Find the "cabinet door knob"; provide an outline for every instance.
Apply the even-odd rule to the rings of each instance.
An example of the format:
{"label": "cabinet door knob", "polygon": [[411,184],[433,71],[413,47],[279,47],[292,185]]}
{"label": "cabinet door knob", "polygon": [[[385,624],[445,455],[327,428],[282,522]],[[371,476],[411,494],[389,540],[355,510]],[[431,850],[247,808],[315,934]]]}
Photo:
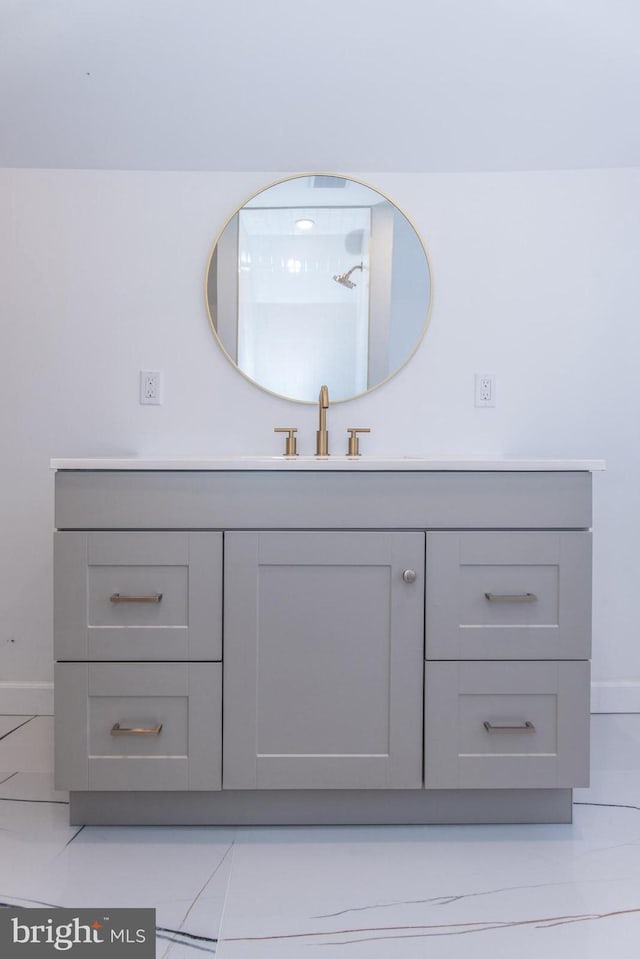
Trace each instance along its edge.
{"label": "cabinet door knob", "polygon": [[402,574],[402,578],[405,583],[412,584],[416,581],[416,572],[412,569],[405,569]]}

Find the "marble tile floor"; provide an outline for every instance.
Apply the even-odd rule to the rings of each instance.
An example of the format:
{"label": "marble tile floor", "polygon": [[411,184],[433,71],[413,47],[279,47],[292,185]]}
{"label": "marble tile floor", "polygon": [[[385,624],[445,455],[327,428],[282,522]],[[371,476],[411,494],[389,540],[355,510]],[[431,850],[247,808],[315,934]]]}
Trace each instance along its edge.
{"label": "marble tile floor", "polygon": [[596,715],[592,719],[592,785],[576,791],[573,825],[316,827],[69,827],[67,795],[52,788],[52,717],[0,716],[0,901],[1,905],[93,907],[148,906],[156,908],[157,959],[197,959],[208,954],[223,959],[270,959],[335,954],[353,959],[449,959],[513,956],[524,959],[608,956],[612,959],[636,959],[640,954],[640,715]]}

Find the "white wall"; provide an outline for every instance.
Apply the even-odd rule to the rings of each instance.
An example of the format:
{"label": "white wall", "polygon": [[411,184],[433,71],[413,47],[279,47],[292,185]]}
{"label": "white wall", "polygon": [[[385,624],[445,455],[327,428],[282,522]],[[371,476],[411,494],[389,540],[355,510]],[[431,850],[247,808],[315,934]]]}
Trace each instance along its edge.
{"label": "white wall", "polygon": [[[0,357],[0,711],[33,711],[48,701],[52,671],[51,602],[52,456],[142,453],[279,452],[281,441],[272,426],[298,423],[300,449],[311,451],[316,424],[315,408],[283,402],[260,391],[236,373],[220,353],[210,331],[203,302],[204,273],[212,239],[232,209],[278,174],[1,170],[0,175]],[[640,169],[591,172],[438,174],[352,172],[391,196],[421,230],[432,257],[435,297],[431,326],[416,357],[395,379],[368,397],[331,408],[328,421],[335,443],[352,420],[373,427],[363,443],[366,453],[442,452],[499,453],[510,456],[606,457],[609,471],[595,476],[594,704],[601,709],[640,709],[640,650],[634,616],[638,577],[640,414]],[[165,370],[165,403],[161,408],[138,405],[138,371],[142,368]],[[496,373],[498,404],[494,410],[473,407],[473,373]]]}

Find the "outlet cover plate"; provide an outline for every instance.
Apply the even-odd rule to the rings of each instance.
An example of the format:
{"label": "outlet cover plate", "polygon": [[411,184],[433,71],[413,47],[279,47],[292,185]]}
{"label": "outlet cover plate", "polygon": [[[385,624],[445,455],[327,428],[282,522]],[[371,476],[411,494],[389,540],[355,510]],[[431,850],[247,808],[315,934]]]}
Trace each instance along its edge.
{"label": "outlet cover plate", "polygon": [[475,396],[474,405],[477,407],[496,407],[496,376],[492,373],[475,373]]}
{"label": "outlet cover plate", "polygon": [[147,405],[161,405],[163,398],[163,382],[162,371],[140,370],[140,394],[139,398],[140,404]]}

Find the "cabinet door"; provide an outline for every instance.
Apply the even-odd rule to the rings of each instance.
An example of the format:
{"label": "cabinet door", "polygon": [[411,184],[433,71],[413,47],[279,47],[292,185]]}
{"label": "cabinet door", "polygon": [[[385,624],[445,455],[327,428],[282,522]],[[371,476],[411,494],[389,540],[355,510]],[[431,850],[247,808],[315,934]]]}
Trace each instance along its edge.
{"label": "cabinet door", "polygon": [[[225,621],[223,788],[420,788],[422,779],[424,533],[318,532],[237,532],[225,534]],[[414,577],[402,575],[408,568],[416,573]]]}
{"label": "cabinet door", "polygon": [[213,790],[221,788],[221,663],[57,663],[55,669],[55,743],[57,788],[76,790]]}
{"label": "cabinet door", "polygon": [[54,646],[57,660],[123,661],[128,660],[221,660],[222,602],[222,534],[218,532],[85,532],[65,531],[56,533],[54,539]]}
{"label": "cabinet door", "polygon": [[472,532],[438,531],[427,533],[426,656],[428,660],[511,660],[588,659],[590,651],[591,629],[591,534],[585,531],[540,531]]}

